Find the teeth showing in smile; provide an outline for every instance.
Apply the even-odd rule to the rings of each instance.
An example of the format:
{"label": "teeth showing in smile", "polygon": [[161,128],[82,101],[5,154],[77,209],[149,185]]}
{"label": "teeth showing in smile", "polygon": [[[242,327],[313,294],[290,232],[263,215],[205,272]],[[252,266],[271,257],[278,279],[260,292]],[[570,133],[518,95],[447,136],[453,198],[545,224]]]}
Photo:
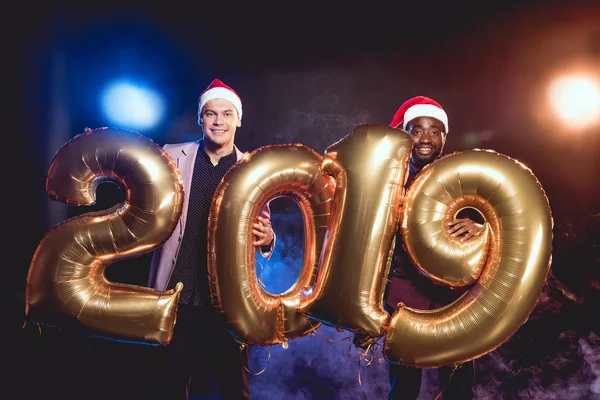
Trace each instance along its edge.
{"label": "teeth showing in smile", "polygon": [[433,152],[433,148],[429,147],[419,147],[416,149],[420,154],[425,155],[427,155]]}

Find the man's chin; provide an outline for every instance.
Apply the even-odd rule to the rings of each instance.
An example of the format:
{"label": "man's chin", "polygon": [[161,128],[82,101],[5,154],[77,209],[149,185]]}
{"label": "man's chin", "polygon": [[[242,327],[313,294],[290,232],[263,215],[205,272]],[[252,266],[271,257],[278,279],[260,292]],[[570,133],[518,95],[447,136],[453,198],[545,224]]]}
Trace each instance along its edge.
{"label": "man's chin", "polygon": [[422,165],[425,165],[430,163],[434,161],[437,157],[437,155],[436,154],[432,154],[428,156],[426,156],[416,155],[415,158],[418,163]]}
{"label": "man's chin", "polygon": [[229,138],[224,136],[208,136],[209,140],[213,143],[218,145],[222,145],[227,143],[229,140]]}

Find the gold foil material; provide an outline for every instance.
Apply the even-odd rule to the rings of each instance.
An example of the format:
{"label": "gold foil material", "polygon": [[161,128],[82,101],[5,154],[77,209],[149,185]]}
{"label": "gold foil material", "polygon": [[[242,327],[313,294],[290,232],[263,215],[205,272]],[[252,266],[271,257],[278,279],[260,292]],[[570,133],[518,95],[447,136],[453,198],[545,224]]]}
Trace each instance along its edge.
{"label": "gold foil material", "polygon": [[[473,359],[495,349],[511,337],[528,318],[536,304],[546,280],[551,261],[553,219],[546,194],[531,170],[516,160],[490,150],[470,150],[448,155],[425,167],[408,191],[403,213],[402,232],[407,250],[420,269],[438,283],[458,286],[474,281],[473,286],[462,296],[450,305],[430,311],[412,309],[402,304],[392,316],[384,343],[383,355],[391,362],[427,368],[459,363]],[[473,207],[483,215],[488,226],[484,234],[460,245],[445,233],[444,223],[451,219],[461,207]]]}
{"label": "gold foil material", "polygon": [[183,189],[181,177],[172,159],[155,143],[136,132],[105,128],[98,128],[78,135],[66,143],[55,155],[48,169],[46,183],[46,192],[50,199],[79,206],[95,204],[96,187],[101,181],[112,180],[123,188],[124,200],[109,209],[87,213],[64,221],[52,228],[40,242],[33,256],[28,273],[26,289],[26,316],[41,323],[79,329],[99,336],[164,345],[171,340],[181,285],[174,290],[162,292],[145,287],[108,281],[104,274],[106,267],[118,260],[137,256],[152,250],[167,240],[175,228],[182,211]]}
{"label": "gold foil material", "polygon": [[[266,146],[249,153],[228,171],[216,191],[210,211],[208,235],[208,261],[209,279],[213,304],[222,316],[227,329],[239,340],[246,343],[266,345],[286,342],[291,339],[303,336],[319,327],[319,323],[310,320],[297,311],[302,291],[313,286],[331,212],[334,181],[321,173],[320,168],[323,156],[300,144]],[[292,287],[282,294],[272,294],[263,289],[258,282],[256,272],[256,251],[253,245],[252,225],[266,203],[272,199],[283,196],[288,197],[297,203],[303,215],[305,238],[304,256],[298,280]]]}
{"label": "gold foil material", "polygon": [[383,309],[383,297],[390,265],[389,260],[391,245],[397,229],[399,217],[399,205],[403,197],[409,157],[412,149],[412,139],[407,132],[384,125],[359,125],[354,132],[328,148],[323,164],[323,173],[332,176],[336,182],[330,230],[325,243],[318,278],[313,292],[300,306],[301,312],[324,323],[343,329],[379,336],[383,334],[390,315]]}
{"label": "gold foil material", "polygon": [[[328,148],[325,157],[300,144],[265,146],[247,154],[224,175],[210,209],[208,237],[208,272],[212,301],[231,334],[244,344],[271,345],[302,337],[324,324],[373,336],[385,336],[383,355],[391,362],[425,368],[456,364],[478,357],[500,346],[525,323],[537,302],[551,265],[553,219],[546,194],[531,170],[518,161],[490,150],[471,150],[449,154],[424,168],[404,196],[412,139],[407,132],[384,125],[359,125],[354,132]],[[139,134],[103,128],[76,136],[58,151],[47,173],[47,194],[55,200],[78,205],[94,204],[97,184],[104,179],[114,179],[126,189],[124,201],[107,210],[85,214],[58,224],[43,238],[34,255],[27,278],[26,313],[31,318],[55,325],[74,325],[110,337],[164,344],[170,342],[181,284],[167,292],[106,281],[104,270],[111,262],[153,250],[171,235],[181,214],[183,194],[180,174],[167,154]],[[252,226],[265,204],[282,195],[296,201],[304,217],[305,245],[301,272],[295,285],[282,294],[270,294],[258,283]],[[436,283],[453,288],[468,286],[467,292],[452,304],[435,310],[414,310],[402,304],[391,317],[383,308],[383,296],[389,272],[393,242],[399,225],[406,250],[420,272]],[[446,224],[465,208],[475,208],[485,219],[485,230],[464,243],[446,234]]]}

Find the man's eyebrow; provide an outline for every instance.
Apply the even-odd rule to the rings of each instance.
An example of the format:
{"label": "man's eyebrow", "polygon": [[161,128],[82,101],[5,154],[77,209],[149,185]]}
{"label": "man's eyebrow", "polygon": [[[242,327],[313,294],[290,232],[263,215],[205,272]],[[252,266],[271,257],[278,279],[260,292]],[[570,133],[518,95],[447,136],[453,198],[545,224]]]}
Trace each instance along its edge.
{"label": "man's eyebrow", "polygon": [[[436,124],[432,124],[431,123],[430,128],[436,128],[440,130],[442,129],[441,126],[440,126]],[[424,128],[424,126],[420,124],[415,124],[414,126],[413,124],[413,129],[418,128]]]}
{"label": "man's eyebrow", "polygon": [[[215,113],[219,113],[217,112],[219,111],[215,110],[209,108],[205,108],[204,111],[205,112],[210,112],[208,111]],[[223,112],[233,112],[233,109],[225,109],[223,110],[221,111]]]}

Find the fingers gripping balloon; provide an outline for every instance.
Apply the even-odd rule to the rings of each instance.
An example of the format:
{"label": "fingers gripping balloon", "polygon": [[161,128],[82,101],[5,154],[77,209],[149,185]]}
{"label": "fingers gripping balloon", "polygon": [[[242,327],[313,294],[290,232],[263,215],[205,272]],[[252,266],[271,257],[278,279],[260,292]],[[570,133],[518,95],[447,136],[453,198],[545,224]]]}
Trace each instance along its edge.
{"label": "fingers gripping balloon", "polygon": [[114,180],[124,188],[125,199],[109,209],[85,214],[62,222],[49,231],[37,247],[28,271],[26,293],[26,317],[49,325],[72,326],[98,335],[157,344],[168,344],[172,335],[180,287],[174,290],[162,292],[144,287],[110,282],[103,275],[106,267],[117,260],[132,257],[151,251],[167,239],[173,231],[182,211],[183,189],[179,172],[169,156],[157,145],[150,140],[134,132],[103,128],[76,135],[58,151],[48,169],[45,191],[51,199],[75,205],[95,204],[95,191],[99,183],[105,180]]}

